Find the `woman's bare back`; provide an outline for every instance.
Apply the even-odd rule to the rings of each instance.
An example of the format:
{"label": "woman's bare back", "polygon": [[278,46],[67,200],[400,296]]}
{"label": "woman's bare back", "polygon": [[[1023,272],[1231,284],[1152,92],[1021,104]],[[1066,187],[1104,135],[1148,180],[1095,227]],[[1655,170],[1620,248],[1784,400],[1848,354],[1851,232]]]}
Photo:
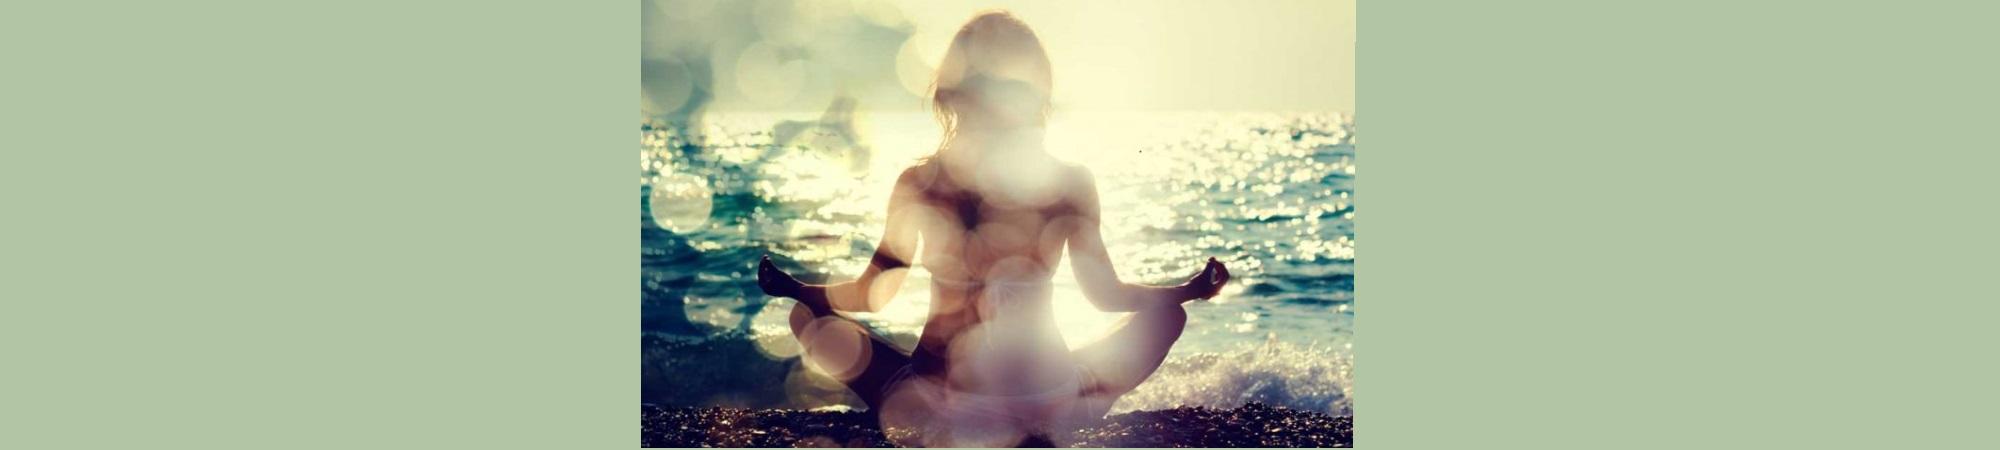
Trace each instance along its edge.
{"label": "woman's bare back", "polygon": [[[943,161],[932,159],[908,170],[904,179],[919,185],[908,187],[916,192],[905,200],[913,202],[923,244],[917,260],[932,276],[932,308],[912,360],[918,373],[944,380],[954,388],[972,392],[1011,394],[1033,393],[1056,389],[1073,380],[1076,371],[1063,336],[1057,330],[1051,302],[1051,281],[1065,246],[1077,229],[1077,199],[1058,195],[1035,202],[1021,202],[1008,193],[987,191],[1009,189],[999,181],[977,182],[977,170],[950,170]],[[1084,173],[1078,168],[1050,160],[1032,163],[1045,166],[1040,180],[1013,180],[1060,186],[1083,186],[1075,180]]]}

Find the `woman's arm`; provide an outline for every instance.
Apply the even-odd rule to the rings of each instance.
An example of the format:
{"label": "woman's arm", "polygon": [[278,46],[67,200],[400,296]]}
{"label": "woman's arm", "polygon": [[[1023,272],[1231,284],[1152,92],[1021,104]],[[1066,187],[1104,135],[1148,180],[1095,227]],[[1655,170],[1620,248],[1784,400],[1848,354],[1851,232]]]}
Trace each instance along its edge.
{"label": "woman's arm", "polygon": [[912,222],[919,219],[906,211],[916,194],[911,172],[905,171],[897,183],[888,207],[888,219],[883,238],[869,264],[860,276],[851,281],[819,285],[802,283],[772,264],[767,256],[761,261],[758,274],[760,287],[769,295],[796,299],[816,313],[824,314],[832,311],[871,312],[880,310],[898,291],[907,272],[908,263],[916,253],[919,238],[918,227]]}
{"label": "woman's arm", "polygon": [[1087,170],[1079,168],[1074,200],[1076,224],[1070,231],[1067,243],[1072,266],[1087,299],[1100,310],[1110,312],[1134,311],[1158,304],[1177,304],[1186,301],[1213,297],[1228,280],[1229,274],[1225,266],[1213,258],[1209,258],[1203,270],[1187,281],[1173,286],[1150,286],[1125,283],[1120,280],[1110,259],[1101,235],[1100,222],[1100,210],[1093,178]]}

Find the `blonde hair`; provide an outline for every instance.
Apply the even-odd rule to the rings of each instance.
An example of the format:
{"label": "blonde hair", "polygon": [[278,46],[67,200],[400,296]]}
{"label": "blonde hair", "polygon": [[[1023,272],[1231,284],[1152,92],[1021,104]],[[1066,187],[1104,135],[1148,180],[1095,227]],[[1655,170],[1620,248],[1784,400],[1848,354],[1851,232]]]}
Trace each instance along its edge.
{"label": "blonde hair", "polygon": [[971,90],[980,87],[967,85],[983,82],[1000,81],[1018,82],[1032,88],[1037,98],[1039,110],[1036,125],[1044,125],[1051,105],[1052,77],[1049,59],[1038,37],[1026,23],[1005,10],[990,10],[978,13],[959,29],[941,62],[930,88],[931,109],[944,132],[938,151],[943,151],[957,134],[964,103],[978,97],[969,96]]}

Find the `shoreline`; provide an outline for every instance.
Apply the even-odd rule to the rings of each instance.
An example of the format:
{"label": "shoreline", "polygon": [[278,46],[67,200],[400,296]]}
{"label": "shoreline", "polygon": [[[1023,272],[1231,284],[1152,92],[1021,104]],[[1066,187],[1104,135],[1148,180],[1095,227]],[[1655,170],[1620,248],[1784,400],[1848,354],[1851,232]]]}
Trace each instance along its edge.
{"label": "shoreline", "polygon": [[[1352,447],[1352,418],[1251,403],[1234,408],[1184,407],[1118,414],[1057,440],[1067,447]],[[642,405],[642,447],[899,447],[879,430],[871,414],[860,411],[812,411],[777,409],[750,409],[715,407],[669,407]]]}

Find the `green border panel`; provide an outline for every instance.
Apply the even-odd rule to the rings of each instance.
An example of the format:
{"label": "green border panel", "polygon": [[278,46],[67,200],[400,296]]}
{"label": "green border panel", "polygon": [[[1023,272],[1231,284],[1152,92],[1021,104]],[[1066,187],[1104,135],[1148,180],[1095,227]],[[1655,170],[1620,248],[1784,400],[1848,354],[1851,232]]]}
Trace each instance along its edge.
{"label": "green border panel", "polygon": [[1359,89],[1368,206],[1361,227],[1358,339],[1367,350],[1355,376],[1363,391],[1355,443],[1362,448],[1688,448],[1958,447],[1981,440],[1994,387],[1991,268],[1995,156],[1990,135],[1995,91],[1993,5],[1961,2],[1529,2],[1366,2],[1360,10]]}
{"label": "green border panel", "polygon": [[193,448],[636,448],[634,345],[637,338],[631,172],[637,14],[632,2],[517,4],[485,2],[191,2],[32,3],[0,5],[0,44],[6,54],[0,168],[6,208],[0,274],[0,448],[188,447]]}

